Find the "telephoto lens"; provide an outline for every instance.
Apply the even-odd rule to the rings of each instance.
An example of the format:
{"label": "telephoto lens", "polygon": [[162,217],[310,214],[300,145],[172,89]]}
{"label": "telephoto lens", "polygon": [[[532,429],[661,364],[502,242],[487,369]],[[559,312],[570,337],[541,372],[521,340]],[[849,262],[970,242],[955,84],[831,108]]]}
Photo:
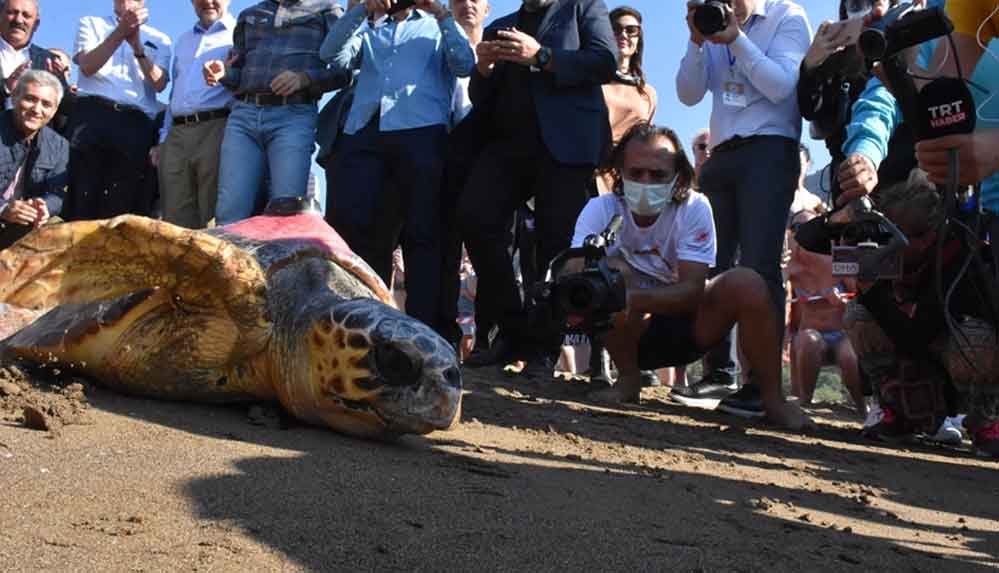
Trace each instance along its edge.
{"label": "telephoto lens", "polygon": [[696,7],[693,18],[695,28],[704,36],[710,36],[722,31],[727,27],[728,18],[732,11],[731,0],[705,0],[702,4]]}

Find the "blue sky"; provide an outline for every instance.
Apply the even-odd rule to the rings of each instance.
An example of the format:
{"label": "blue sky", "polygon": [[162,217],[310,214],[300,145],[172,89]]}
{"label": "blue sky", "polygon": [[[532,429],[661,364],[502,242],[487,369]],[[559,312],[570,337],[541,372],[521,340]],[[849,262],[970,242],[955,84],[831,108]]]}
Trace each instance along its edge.
{"label": "blue sky", "polygon": [[[643,13],[646,44],[645,67],[650,83],[654,85],[660,94],[657,122],[672,127],[683,137],[686,146],[697,129],[707,125],[710,112],[709,97],[696,107],[688,108],[678,102],[675,92],[675,75],[686,46],[688,34],[684,18],[686,0],[630,0],[626,2]],[[37,44],[47,47],[58,47],[72,52],[76,25],[80,17],[88,15],[111,15],[113,0],[40,0],[42,8],[42,23],[34,39]],[[194,23],[195,17],[189,0],[145,0],[151,15],[149,24],[175,38]],[[813,31],[822,20],[835,19],[838,3],[834,0],[798,0],[808,13]],[[491,19],[514,11],[520,6],[520,0],[492,0]],[[804,139],[811,149],[815,160],[813,169],[824,165],[829,161],[823,143],[809,140],[806,129]],[[241,10],[253,4],[255,0],[233,0],[229,8],[235,16]],[[612,9],[623,2],[610,1],[607,6]]]}

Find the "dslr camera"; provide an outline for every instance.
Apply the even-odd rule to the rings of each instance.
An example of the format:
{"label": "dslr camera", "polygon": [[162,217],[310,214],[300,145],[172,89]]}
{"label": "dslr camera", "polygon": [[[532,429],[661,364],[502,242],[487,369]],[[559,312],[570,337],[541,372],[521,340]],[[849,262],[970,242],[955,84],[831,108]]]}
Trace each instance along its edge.
{"label": "dslr camera", "polygon": [[[536,285],[533,293],[536,304],[545,309],[547,314],[564,326],[561,331],[565,334],[580,333],[593,336],[612,329],[612,315],[626,308],[626,288],[624,278],[618,270],[610,268],[607,263],[607,250],[614,242],[623,220],[621,216],[617,214],[600,234],[589,235],[584,241],[582,246],[565,250],[554,258],[549,266],[544,281]],[[584,267],[580,272],[559,276],[567,262],[573,259],[584,259]]]}
{"label": "dslr camera", "polygon": [[724,30],[727,26],[728,20],[733,11],[732,4],[732,0],[703,0],[701,4],[696,7],[694,12],[693,19],[694,26],[703,36],[711,36]]}

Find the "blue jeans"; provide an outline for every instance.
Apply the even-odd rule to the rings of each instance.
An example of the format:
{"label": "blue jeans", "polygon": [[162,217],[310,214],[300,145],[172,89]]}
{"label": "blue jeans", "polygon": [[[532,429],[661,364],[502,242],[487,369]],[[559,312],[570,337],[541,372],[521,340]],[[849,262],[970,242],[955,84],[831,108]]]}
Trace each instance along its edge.
{"label": "blue jeans", "polygon": [[[318,107],[314,103],[267,107],[236,101],[227,122],[221,152],[218,199],[216,209],[216,223],[223,226],[253,216],[264,191],[267,200],[284,197],[305,197],[314,146]],[[269,175],[270,185],[266,191],[263,185],[265,175]]]}

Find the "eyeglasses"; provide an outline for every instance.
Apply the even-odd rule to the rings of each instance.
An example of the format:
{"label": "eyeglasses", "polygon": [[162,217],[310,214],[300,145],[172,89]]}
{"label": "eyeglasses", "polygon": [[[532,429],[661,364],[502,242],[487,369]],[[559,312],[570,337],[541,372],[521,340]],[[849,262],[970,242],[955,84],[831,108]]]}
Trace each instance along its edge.
{"label": "eyeglasses", "polygon": [[699,142],[700,143],[695,143],[694,146],[695,150],[700,151],[702,152],[707,150],[709,146],[707,143]]}
{"label": "eyeglasses", "polygon": [[612,27],[615,35],[623,35],[630,38],[636,38],[640,36],[642,29],[640,25],[626,25],[622,26],[617,24],[613,24]]}

